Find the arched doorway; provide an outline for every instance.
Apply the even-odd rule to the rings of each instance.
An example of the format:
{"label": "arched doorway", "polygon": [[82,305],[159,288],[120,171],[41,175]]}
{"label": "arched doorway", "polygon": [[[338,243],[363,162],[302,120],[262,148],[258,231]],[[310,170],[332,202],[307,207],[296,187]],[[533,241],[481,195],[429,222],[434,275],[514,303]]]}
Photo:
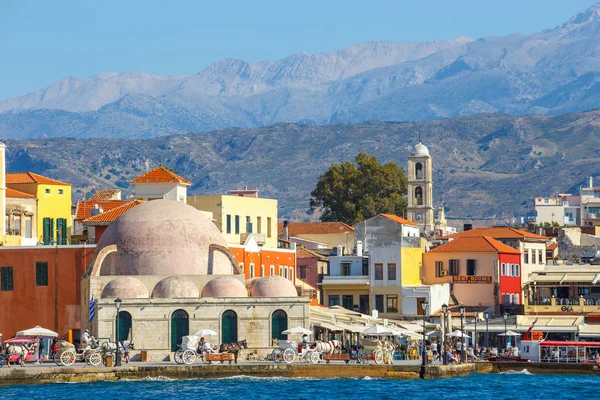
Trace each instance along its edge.
{"label": "arched doorway", "polygon": [[423,179],[423,166],[421,163],[417,163],[415,166],[415,175],[416,179]]}
{"label": "arched doorway", "polygon": [[125,341],[130,339],[130,334],[132,327],[132,318],[131,314],[125,311],[120,311],[118,318],[118,336],[117,341]]}
{"label": "arched doorway", "polygon": [[226,310],[222,315],[222,326],[221,330],[222,338],[222,343],[234,343],[238,341],[238,327],[237,314],[231,310]]}
{"label": "arched doorway", "polygon": [[415,190],[415,205],[423,205],[423,189],[420,187],[416,187]]}
{"label": "arched doorway", "polygon": [[178,347],[182,342],[182,337],[189,335],[189,318],[188,313],[184,310],[179,309],[179,310],[174,311],[171,317],[171,351],[177,351]]}
{"label": "arched doorway", "polygon": [[282,334],[282,332],[288,329],[288,320],[287,313],[282,310],[275,310],[272,315],[272,339],[285,340],[287,335]]}

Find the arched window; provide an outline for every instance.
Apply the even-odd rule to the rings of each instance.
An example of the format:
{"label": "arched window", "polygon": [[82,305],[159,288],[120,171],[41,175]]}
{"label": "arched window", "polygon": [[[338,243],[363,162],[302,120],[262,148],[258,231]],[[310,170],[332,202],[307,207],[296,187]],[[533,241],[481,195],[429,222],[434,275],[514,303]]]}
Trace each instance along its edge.
{"label": "arched window", "polygon": [[130,334],[132,327],[132,318],[131,314],[125,311],[120,311],[118,318],[118,336],[117,341],[123,341],[130,340]]}
{"label": "arched window", "polygon": [[237,314],[232,310],[226,310],[222,315],[222,325],[221,329],[222,343],[234,343],[238,341],[238,327]]}
{"label": "arched window", "polygon": [[189,335],[189,318],[188,313],[184,310],[179,309],[174,311],[171,317],[171,351],[177,351],[179,346],[182,342],[182,337]]}
{"label": "arched window", "polygon": [[423,166],[421,163],[417,163],[415,166],[415,175],[416,179],[423,179]]}
{"label": "arched window", "polygon": [[423,189],[420,187],[416,187],[415,190],[415,197],[414,202],[415,200],[415,205],[423,205]]}
{"label": "arched window", "polygon": [[272,315],[272,339],[285,340],[287,335],[282,334],[282,332],[288,329],[288,320],[287,313],[282,310],[275,310]]}

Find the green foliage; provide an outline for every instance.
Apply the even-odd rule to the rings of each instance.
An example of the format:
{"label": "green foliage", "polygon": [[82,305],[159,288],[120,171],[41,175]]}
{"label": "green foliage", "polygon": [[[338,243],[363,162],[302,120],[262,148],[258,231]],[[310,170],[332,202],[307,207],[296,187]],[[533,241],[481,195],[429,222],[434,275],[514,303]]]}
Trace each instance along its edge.
{"label": "green foliage", "polygon": [[321,221],[340,221],[350,225],[381,213],[387,213],[401,215],[405,213],[407,204],[403,196],[407,194],[407,180],[404,169],[392,162],[382,165],[375,156],[360,152],[355,159],[356,164],[346,161],[332,165],[325,173],[320,176],[315,188],[311,193],[310,207],[312,211],[318,208],[322,209]]}

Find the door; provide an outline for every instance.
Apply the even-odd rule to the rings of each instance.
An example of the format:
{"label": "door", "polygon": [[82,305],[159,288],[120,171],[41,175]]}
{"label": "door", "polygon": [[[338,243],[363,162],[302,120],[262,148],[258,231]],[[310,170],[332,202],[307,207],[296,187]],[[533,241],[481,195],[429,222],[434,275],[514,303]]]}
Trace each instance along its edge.
{"label": "door", "polygon": [[57,235],[56,236],[56,240],[58,245],[62,245],[63,243],[63,219],[61,218],[57,218],[56,223],[56,231]]}
{"label": "door", "polygon": [[233,310],[228,310],[223,313],[222,318],[222,344],[232,343],[236,343],[238,341],[237,326],[237,315]]}
{"label": "door", "polygon": [[272,339],[286,340],[287,335],[282,335],[282,332],[288,329],[288,321],[286,312],[282,310],[276,310],[272,316]]}
{"label": "door", "polygon": [[131,314],[125,311],[119,311],[119,317],[118,336],[117,341],[125,341],[130,339],[130,334],[132,327],[132,318]]}
{"label": "door", "polygon": [[171,351],[177,351],[178,347],[182,342],[182,337],[189,335],[189,317],[186,311],[182,310],[177,310],[172,314],[171,321]]}
{"label": "door", "polygon": [[360,295],[359,302],[359,309],[360,313],[370,315],[369,299],[369,295]]}

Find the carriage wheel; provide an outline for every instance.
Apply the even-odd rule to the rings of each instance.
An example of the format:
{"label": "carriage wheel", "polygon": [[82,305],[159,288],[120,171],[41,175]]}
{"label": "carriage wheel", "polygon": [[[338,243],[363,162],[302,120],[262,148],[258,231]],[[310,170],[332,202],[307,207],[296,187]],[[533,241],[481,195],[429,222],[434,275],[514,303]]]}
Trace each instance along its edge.
{"label": "carriage wheel", "polygon": [[183,355],[183,351],[179,350],[174,353],[174,361],[178,364],[183,364],[182,355]]}
{"label": "carriage wheel", "polygon": [[74,364],[76,359],[76,354],[74,350],[69,350],[62,352],[60,356],[60,363],[64,366],[69,366]]}
{"label": "carriage wheel", "polygon": [[381,349],[377,349],[374,353],[374,359],[376,364],[382,364],[384,360],[384,357],[383,352]]}
{"label": "carriage wheel", "polygon": [[99,366],[102,362],[102,356],[97,352],[93,352],[95,353],[91,353],[87,358],[87,361],[90,365],[95,366]]}
{"label": "carriage wheel", "polygon": [[58,352],[54,355],[53,359],[56,365],[60,366],[61,365],[62,365],[60,360],[62,353],[63,352]]}
{"label": "carriage wheel", "polygon": [[273,350],[272,355],[272,360],[276,363],[281,363],[283,357],[282,350],[278,348],[277,348]]}
{"label": "carriage wheel", "polygon": [[196,352],[192,350],[187,350],[183,352],[182,356],[182,360],[184,364],[189,365],[193,364],[196,360],[196,356],[197,358]]}
{"label": "carriage wheel", "polygon": [[320,359],[320,354],[317,352],[311,352],[310,357],[310,361],[314,364],[315,364],[319,363]]}
{"label": "carriage wheel", "polygon": [[358,363],[365,363],[366,361],[366,353],[364,349],[360,349],[358,353],[357,358]]}
{"label": "carriage wheel", "polygon": [[289,348],[287,349],[285,349],[283,353],[283,359],[286,363],[290,364],[291,363],[295,360],[296,354],[296,353],[293,349]]}

